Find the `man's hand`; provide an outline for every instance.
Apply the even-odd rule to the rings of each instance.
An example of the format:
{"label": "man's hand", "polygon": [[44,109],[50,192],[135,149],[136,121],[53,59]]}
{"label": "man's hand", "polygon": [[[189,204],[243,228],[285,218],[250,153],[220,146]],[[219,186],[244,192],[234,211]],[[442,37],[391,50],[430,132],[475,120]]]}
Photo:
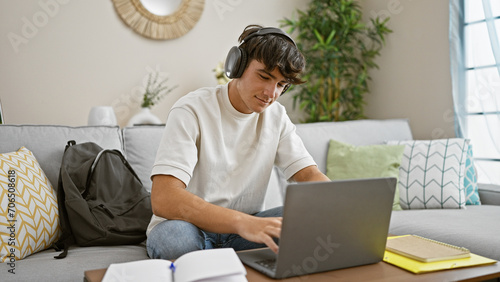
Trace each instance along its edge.
{"label": "man's hand", "polygon": [[268,246],[273,252],[278,253],[278,246],[275,242],[273,238],[279,238],[281,233],[282,221],[282,217],[257,217],[249,215],[241,220],[238,224],[237,229],[237,233],[242,237],[250,241],[258,243],[262,243]]}

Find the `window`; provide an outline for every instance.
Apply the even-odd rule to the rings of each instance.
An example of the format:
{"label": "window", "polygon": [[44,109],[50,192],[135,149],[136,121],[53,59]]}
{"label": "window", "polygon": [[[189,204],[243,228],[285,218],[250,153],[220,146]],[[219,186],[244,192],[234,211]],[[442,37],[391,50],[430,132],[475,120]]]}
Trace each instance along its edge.
{"label": "window", "polygon": [[478,171],[478,179],[480,183],[500,184],[500,40],[500,0],[450,0],[450,39],[451,65],[457,136],[470,139],[472,144],[476,167]]}

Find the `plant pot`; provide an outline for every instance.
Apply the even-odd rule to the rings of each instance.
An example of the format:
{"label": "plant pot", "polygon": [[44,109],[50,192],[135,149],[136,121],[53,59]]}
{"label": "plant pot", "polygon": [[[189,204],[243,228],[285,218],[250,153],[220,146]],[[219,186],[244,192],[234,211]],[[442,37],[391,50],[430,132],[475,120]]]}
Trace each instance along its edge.
{"label": "plant pot", "polygon": [[158,117],[151,113],[151,110],[148,108],[141,108],[140,112],[133,116],[129,121],[127,125],[127,126],[142,125],[147,125],[162,124],[162,122]]}

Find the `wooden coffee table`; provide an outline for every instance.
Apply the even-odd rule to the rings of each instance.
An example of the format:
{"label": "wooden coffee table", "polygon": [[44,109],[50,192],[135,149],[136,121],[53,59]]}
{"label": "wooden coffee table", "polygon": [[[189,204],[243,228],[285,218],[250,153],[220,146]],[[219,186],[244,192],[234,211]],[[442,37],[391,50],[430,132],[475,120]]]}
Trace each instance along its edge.
{"label": "wooden coffee table", "polygon": [[[279,281],[303,281],[307,278],[307,282],[324,281],[351,281],[381,281],[385,282],[416,281],[483,281],[500,277],[500,265],[498,262],[492,265],[471,267],[440,271],[422,274],[414,274],[385,262],[381,262],[374,264],[349,268],[285,279]],[[106,269],[99,269],[95,270],[85,271],[85,276],[84,281],[91,282],[100,282],[104,276]],[[245,266],[247,272],[247,276],[248,281],[278,281],[270,278],[260,273],[249,267]]]}

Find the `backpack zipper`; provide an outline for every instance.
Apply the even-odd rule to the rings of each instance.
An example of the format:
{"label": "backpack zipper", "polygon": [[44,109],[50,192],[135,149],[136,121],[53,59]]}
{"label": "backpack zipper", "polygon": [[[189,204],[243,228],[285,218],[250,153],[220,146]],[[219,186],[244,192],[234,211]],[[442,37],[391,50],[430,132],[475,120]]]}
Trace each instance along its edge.
{"label": "backpack zipper", "polygon": [[98,206],[102,208],[111,218],[114,218],[115,217],[113,213],[105,206],[103,205],[105,204],[99,204]]}

